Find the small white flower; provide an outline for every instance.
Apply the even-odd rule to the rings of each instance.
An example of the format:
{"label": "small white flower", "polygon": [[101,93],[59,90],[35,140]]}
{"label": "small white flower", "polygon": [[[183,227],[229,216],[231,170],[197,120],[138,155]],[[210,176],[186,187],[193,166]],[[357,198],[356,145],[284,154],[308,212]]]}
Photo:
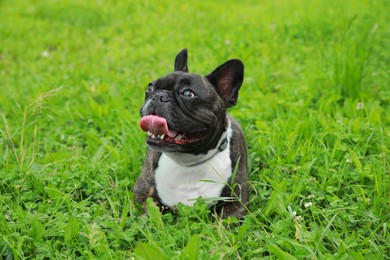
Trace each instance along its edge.
{"label": "small white flower", "polygon": [[312,199],[316,196],[313,194],[311,194],[307,196],[308,199]]}
{"label": "small white flower", "polygon": [[346,162],[350,164],[351,162],[352,164],[352,159],[348,158],[347,157]]}
{"label": "small white flower", "polygon": [[42,52],[41,55],[41,56],[46,58],[50,56],[50,55],[49,51],[46,50]]}
{"label": "small white flower", "polygon": [[231,43],[232,42],[228,39],[227,39],[223,42],[227,45],[230,45]]}
{"label": "small white flower", "polygon": [[312,202],[308,202],[304,204],[304,207],[307,208],[312,206],[314,204]]}
{"label": "small white flower", "polygon": [[360,110],[364,109],[364,103],[362,102],[358,102],[356,106],[356,110]]}

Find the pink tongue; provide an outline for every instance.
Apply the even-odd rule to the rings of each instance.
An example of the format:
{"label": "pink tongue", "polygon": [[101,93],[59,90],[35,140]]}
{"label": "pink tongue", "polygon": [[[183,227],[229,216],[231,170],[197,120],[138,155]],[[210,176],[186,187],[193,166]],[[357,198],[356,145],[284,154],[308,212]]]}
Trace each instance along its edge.
{"label": "pink tongue", "polygon": [[141,118],[140,125],[141,129],[146,132],[150,132],[155,135],[159,135],[164,134],[170,137],[170,138],[174,138],[178,133],[177,131],[171,130],[168,127],[166,119],[155,115],[149,115]]}

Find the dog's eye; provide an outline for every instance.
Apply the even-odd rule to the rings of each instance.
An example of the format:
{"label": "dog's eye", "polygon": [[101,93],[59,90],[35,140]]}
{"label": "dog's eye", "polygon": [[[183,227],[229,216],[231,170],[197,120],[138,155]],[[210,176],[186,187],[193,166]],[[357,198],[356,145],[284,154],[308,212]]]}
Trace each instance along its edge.
{"label": "dog's eye", "polygon": [[181,95],[185,97],[194,97],[195,95],[195,94],[192,90],[188,89],[184,89],[186,90],[182,91]]}
{"label": "dog's eye", "polygon": [[151,82],[150,84],[149,82],[148,87],[146,92],[150,92],[154,90],[154,86]]}

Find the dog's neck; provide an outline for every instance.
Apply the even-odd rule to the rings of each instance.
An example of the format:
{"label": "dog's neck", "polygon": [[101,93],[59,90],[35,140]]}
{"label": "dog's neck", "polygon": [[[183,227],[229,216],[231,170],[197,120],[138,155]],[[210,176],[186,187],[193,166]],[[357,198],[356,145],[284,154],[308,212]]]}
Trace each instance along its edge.
{"label": "dog's neck", "polygon": [[221,152],[227,148],[232,134],[231,124],[229,119],[225,119],[227,120],[227,126],[226,130],[222,133],[216,146],[216,147],[210,150],[205,154],[200,154],[196,155],[187,153],[173,152],[166,152],[165,154],[174,161],[178,164],[179,164],[186,167],[192,167],[203,163],[207,161],[213,157],[218,153]]}

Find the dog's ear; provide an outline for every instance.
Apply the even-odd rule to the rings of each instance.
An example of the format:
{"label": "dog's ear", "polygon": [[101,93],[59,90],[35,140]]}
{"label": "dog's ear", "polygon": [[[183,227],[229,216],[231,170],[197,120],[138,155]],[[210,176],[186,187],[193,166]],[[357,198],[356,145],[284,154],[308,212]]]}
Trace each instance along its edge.
{"label": "dog's ear", "polygon": [[228,107],[234,106],[237,102],[238,96],[238,92],[242,84],[244,76],[244,65],[239,59],[233,59],[228,61],[221,65],[217,68],[210,74],[205,77],[216,87],[219,94],[225,101]]}
{"label": "dog's ear", "polygon": [[188,53],[186,48],[182,50],[177,54],[177,55],[175,59],[174,66],[174,71],[176,71],[189,72],[187,64],[188,57]]}

